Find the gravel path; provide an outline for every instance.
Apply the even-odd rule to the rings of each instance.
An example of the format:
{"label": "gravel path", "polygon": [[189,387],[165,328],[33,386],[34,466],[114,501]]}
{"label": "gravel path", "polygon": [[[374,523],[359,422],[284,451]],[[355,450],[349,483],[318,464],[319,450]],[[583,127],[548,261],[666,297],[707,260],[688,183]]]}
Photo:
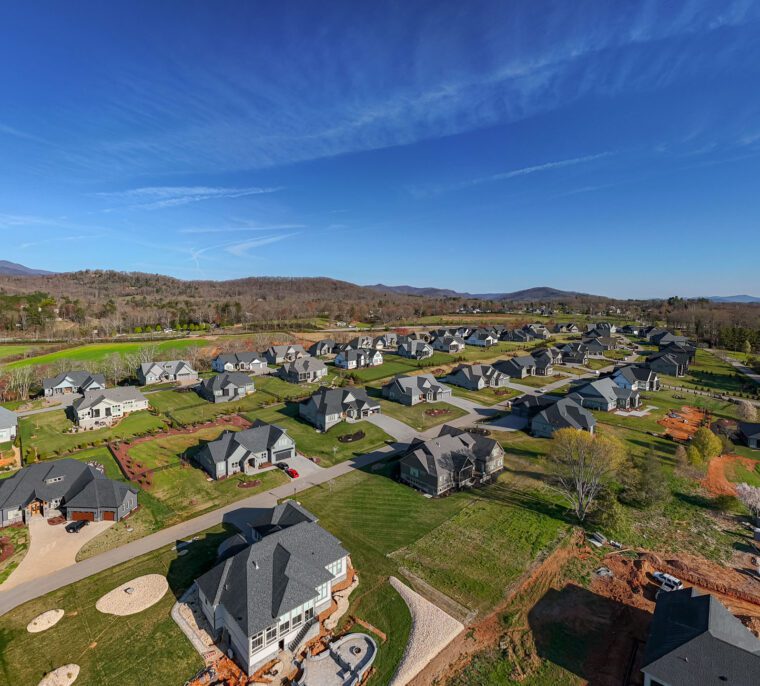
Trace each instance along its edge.
{"label": "gravel path", "polygon": [[27,631],[30,633],[38,633],[47,630],[59,622],[64,616],[64,609],[54,609],[42,613],[29,622],[27,626]]}
{"label": "gravel path", "polygon": [[389,686],[405,686],[421,671],[423,667],[459,634],[465,628],[461,623],[394,577],[390,577],[391,586],[402,596],[410,611],[412,619],[412,626],[408,643],[401,661]]}
{"label": "gravel path", "polygon": [[80,666],[72,663],[60,667],[46,675],[39,683],[38,686],[69,686],[75,682],[80,672]]}
{"label": "gravel path", "polygon": [[103,613],[124,616],[135,614],[140,612],[155,604],[164,596],[168,589],[167,579],[161,574],[149,574],[134,579],[120,586],[101,597],[96,604],[96,609]]}

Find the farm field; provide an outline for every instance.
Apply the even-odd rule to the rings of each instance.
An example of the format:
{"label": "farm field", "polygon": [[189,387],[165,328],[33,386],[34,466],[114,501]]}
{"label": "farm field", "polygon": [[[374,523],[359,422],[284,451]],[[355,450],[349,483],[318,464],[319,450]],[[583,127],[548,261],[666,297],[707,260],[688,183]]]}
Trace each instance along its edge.
{"label": "farm field", "polygon": [[2,344],[0,347],[0,363],[9,358],[21,355],[26,355],[44,351],[47,346],[43,344]]}
{"label": "farm field", "polygon": [[[396,402],[380,399],[382,413],[405,423],[418,431],[424,431],[436,425],[447,423],[467,414],[464,410],[444,402],[434,403],[420,403],[414,406],[407,406]],[[432,410],[442,410],[446,413],[438,416],[427,414]]]}

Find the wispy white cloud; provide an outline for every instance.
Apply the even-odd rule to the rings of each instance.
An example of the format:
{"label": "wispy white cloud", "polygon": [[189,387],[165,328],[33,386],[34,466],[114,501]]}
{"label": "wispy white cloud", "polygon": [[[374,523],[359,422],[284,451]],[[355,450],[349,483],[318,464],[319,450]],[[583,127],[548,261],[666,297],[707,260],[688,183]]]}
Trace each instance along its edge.
{"label": "wispy white cloud", "polygon": [[229,245],[225,248],[226,252],[238,257],[249,256],[249,251],[253,249],[274,243],[294,237],[299,234],[291,233],[292,234],[277,235],[253,239],[236,243]]}
{"label": "wispy white cloud", "polygon": [[[69,242],[85,240],[92,240],[104,237],[106,234],[100,233],[102,234],[85,234],[79,235],[57,236],[52,240],[52,242]],[[48,240],[43,240],[27,242],[23,243],[18,246],[21,249],[26,249],[42,245],[49,245],[51,241],[50,239]]]}
{"label": "wispy white cloud", "polygon": [[247,226],[236,226],[234,225],[222,227],[192,227],[179,229],[177,233],[184,234],[206,234],[221,233],[244,232],[261,232],[279,230],[298,229],[305,228],[305,224],[288,223],[284,224],[255,225]]}
{"label": "wispy white cloud", "polygon": [[[178,206],[209,200],[238,198],[248,196],[273,193],[281,189],[276,187],[243,187],[175,186],[151,186],[113,192],[102,192],[95,194],[100,197],[126,200],[126,208],[149,210]],[[125,208],[121,207],[104,210],[109,212]]]}
{"label": "wispy white cloud", "polygon": [[42,138],[33,134],[26,132],[0,122],[0,135],[4,135],[36,142],[41,143],[47,142]]}

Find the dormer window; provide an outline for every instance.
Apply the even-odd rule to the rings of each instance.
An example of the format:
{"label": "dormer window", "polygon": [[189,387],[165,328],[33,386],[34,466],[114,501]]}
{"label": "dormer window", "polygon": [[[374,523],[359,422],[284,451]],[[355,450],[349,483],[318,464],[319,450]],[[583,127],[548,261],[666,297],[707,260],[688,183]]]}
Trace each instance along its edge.
{"label": "dormer window", "polygon": [[46,484],[51,484],[60,482],[64,480],[64,476],[57,476],[59,477],[54,477],[46,480]]}

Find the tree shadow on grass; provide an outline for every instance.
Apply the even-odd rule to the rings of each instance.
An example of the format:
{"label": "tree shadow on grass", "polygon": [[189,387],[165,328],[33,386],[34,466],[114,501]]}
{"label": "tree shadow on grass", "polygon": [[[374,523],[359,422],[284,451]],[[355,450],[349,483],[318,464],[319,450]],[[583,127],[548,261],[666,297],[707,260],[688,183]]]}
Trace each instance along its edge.
{"label": "tree shadow on grass", "polygon": [[538,493],[516,489],[500,483],[487,486],[477,490],[478,498],[531,511],[567,524],[573,524],[577,523],[568,510],[566,506],[553,502]]}
{"label": "tree shadow on grass", "polygon": [[733,496],[718,496],[711,498],[698,494],[679,492],[674,492],[674,497],[684,503],[691,506],[714,511],[724,511],[726,508],[726,499],[733,499]]}

